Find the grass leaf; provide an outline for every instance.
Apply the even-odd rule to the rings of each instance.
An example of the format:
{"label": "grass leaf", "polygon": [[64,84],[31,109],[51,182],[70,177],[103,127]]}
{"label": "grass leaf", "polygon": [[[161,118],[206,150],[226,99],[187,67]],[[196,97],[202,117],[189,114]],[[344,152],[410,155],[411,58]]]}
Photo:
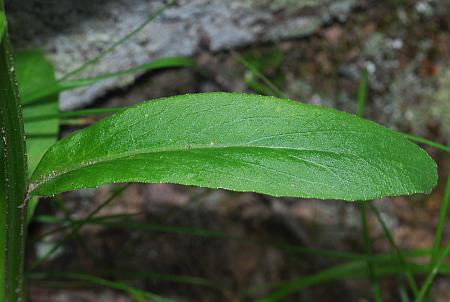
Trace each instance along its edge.
{"label": "grass leaf", "polygon": [[[35,118],[44,115],[55,115],[53,118],[32,123],[25,122],[25,131],[27,138],[28,170],[31,174],[34,170],[45,152],[56,142],[59,128],[58,117],[58,97],[56,93],[47,97],[47,102],[34,106],[23,108],[23,112],[24,120]],[[56,83],[53,66],[44,56],[42,52],[38,50],[32,50],[16,54],[16,74],[19,87],[19,91],[21,95],[27,94],[29,91],[45,89],[56,85]]]}
{"label": "grass leaf", "polygon": [[6,31],[6,24],[7,26],[6,17],[4,13],[5,12],[0,12],[0,42],[1,42]]}
{"label": "grass leaf", "polygon": [[58,81],[44,87],[34,87],[38,89],[26,89],[22,95],[22,99],[26,106],[40,104],[44,102],[47,97],[66,91],[93,85],[99,82],[114,78],[145,72],[169,68],[175,68],[190,67],[194,66],[194,62],[192,59],[185,57],[165,57],[127,69],[111,73],[104,74],[93,77],[73,80]]}
{"label": "grass leaf", "polygon": [[93,58],[85,62],[81,65],[73,70],[64,75],[59,81],[62,81],[72,77],[78,74],[90,66],[96,65],[101,59],[112,52],[118,47],[125,43],[138,33],[149,24],[153,22],[157,18],[163,14],[170,6],[176,4],[176,0],[170,0],[153,14],[146,19],[140,24],[132,30],[118,40],[113,43]]}
{"label": "grass leaf", "polygon": [[4,1],[0,0],[0,15],[2,19],[0,42],[0,161],[0,301],[23,301],[26,294],[24,288],[23,271],[25,243],[25,212],[23,207],[18,206],[23,204],[27,188],[27,164],[22,112],[16,78],[14,62],[12,60],[13,54],[9,38],[5,28]]}
{"label": "grass leaf", "polygon": [[87,274],[74,272],[58,273],[60,272],[54,272],[50,274],[46,273],[35,273],[28,276],[32,279],[47,279],[52,278],[73,280],[82,281],[92,285],[108,288],[124,292],[132,297],[137,301],[143,301],[166,302],[175,302],[174,300],[163,297],[148,291],[133,287],[124,282],[117,281],[113,281]]}
{"label": "grass leaf", "polygon": [[[47,96],[45,103],[30,107],[23,107],[23,114],[25,122],[25,127],[28,162],[28,170],[30,175],[34,170],[44,154],[57,140],[59,127],[58,108],[58,96],[56,94]],[[18,53],[15,58],[16,64],[16,73],[19,89],[21,95],[25,94],[29,91],[47,89],[47,87],[53,87],[56,83],[53,66],[44,56],[42,52],[38,50],[31,50],[26,52]],[[27,210],[28,211],[27,220],[30,222],[38,202],[38,198],[32,198],[29,202]],[[33,123],[27,123],[27,119],[31,119],[48,115],[53,115],[49,119],[37,121]]]}
{"label": "grass leaf", "polygon": [[95,187],[107,183],[134,182],[159,183],[174,183],[243,191],[253,191],[278,196],[290,196],[325,199],[366,200],[386,196],[428,192],[435,186],[437,179],[435,162],[424,151],[398,134],[379,125],[356,116],[317,106],[303,104],[292,101],[254,95],[222,93],[209,93],[179,96],[143,103],[124,110],[104,119],[90,127],[70,135],[52,147],[44,157],[32,177],[31,189],[34,195],[50,195],[86,187]]}

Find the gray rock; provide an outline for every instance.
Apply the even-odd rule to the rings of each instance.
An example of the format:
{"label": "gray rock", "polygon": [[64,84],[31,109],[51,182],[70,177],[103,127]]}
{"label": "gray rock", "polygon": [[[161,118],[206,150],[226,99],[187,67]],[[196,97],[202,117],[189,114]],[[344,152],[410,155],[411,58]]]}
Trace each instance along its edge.
{"label": "gray rock", "polygon": [[[206,48],[213,52],[257,42],[271,41],[309,35],[322,25],[335,19],[343,21],[359,0],[179,0],[177,4],[169,8],[158,18],[129,41],[105,58],[93,68],[84,72],[82,76],[111,72],[147,62],[160,57],[178,55],[192,56],[200,49]],[[14,45],[18,50],[33,47],[42,48],[48,56],[55,64],[58,75],[62,75],[75,68],[129,32],[157,11],[163,4],[163,0],[99,0],[95,1],[77,0],[12,0],[7,3],[8,16]],[[133,82],[134,76],[103,82],[85,89],[63,93],[61,99],[61,109],[67,110],[87,104],[110,89],[125,86]]]}

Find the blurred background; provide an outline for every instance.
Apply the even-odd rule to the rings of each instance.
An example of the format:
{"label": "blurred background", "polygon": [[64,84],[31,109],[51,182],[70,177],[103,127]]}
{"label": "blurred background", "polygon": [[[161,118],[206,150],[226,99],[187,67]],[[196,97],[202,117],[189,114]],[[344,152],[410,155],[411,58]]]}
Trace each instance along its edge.
{"label": "blurred background", "polygon": [[[450,144],[450,0],[180,0],[164,8],[164,1],[140,0],[58,0],[9,0],[6,4],[13,43],[16,51],[39,47],[54,64],[57,74],[61,76],[103,51],[144,23],[134,35],[80,75],[86,77],[128,68],[167,56],[191,56],[195,63],[192,67],[157,70],[104,81],[87,88],[63,93],[60,98],[60,109],[66,111],[75,109],[124,106],[160,97],[193,92],[235,91],[274,95],[356,113],[358,89],[366,71],[368,75],[368,95],[365,117],[391,128],[427,138],[443,144]],[[34,221],[30,227],[29,262],[48,253],[58,242],[62,242],[36,270],[46,275],[45,281],[36,273],[30,285],[30,301],[133,301],[132,295],[116,288],[123,283],[178,301],[254,301],[271,293],[275,284],[316,276],[284,298],[257,301],[373,301],[371,286],[364,269],[337,272],[335,276],[317,275],[349,260],[327,256],[327,251],[364,253],[359,207],[355,203],[270,197],[251,193],[238,193],[165,184],[155,185],[132,185],[118,192],[114,200],[96,214],[109,219],[92,220],[68,235],[67,229],[57,232],[58,222],[82,220],[104,203],[120,186],[110,186],[64,194],[55,202],[42,199],[37,210],[37,215],[53,217],[53,221]],[[424,147],[439,165],[440,183],[431,194],[384,199],[374,201],[399,248],[415,251],[431,247],[450,160],[449,154],[430,147]],[[384,301],[401,301],[407,291],[399,275],[386,274],[380,281]],[[375,215],[369,211],[368,226],[374,253],[385,253],[392,250]],[[450,301],[450,278],[440,277],[432,286],[431,301]],[[61,128],[60,137],[91,123],[97,118],[84,118]],[[85,276],[97,276],[117,283],[102,286]],[[77,272],[86,275],[70,278],[63,281],[60,273]],[[448,228],[444,233],[447,240],[450,233]]]}

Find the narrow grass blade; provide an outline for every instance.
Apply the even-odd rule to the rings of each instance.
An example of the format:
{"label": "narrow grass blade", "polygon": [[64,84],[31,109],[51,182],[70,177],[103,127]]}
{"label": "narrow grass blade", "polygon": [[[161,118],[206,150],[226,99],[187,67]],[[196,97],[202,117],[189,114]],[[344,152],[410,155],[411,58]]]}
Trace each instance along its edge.
{"label": "narrow grass blade", "polygon": [[137,73],[157,70],[171,68],[175,68],[190,67],[194,66],[194,62],[192,59],[185,57],[166,57],[164,58],[157,59],[149,63],[147,63],[121,71],[101,75],[89,78],[68,81],[61,81],[59,84],[60,88],[66,90],[70,90],[86,86],[92,85],[98,82],[117,77],[125,76]]}
{"label": "narrow grass blade", "polygon": [[[295,293],[305,289],[325,283],[352,279],[367,278],[369,273],[366,261],[351,261],[346,263],[327,268],[316,273],[295,279],[274,284],[269,284],[262,287],[262,289],[274,289],[271,293],[257,300],[257,302],[270,302],[285,301],[285,298]],[[391,261],[376,264],[374,273],[376,277],[398,276],[399,274],[403,274],[403,267],[399,265],[396,260],[392,258]],[[415,273],[422,273],[426,272],[430,269],[427,264],[409,264],[411,270]],[[443,263],[439,263],[442,264],[436,267],[436,273],[450,274],[450,266],[444,266]],[[256,290],[250,290],[253,292]]]}
{"label": "narrow grass blade", "polygon": [[[367,207],[366,203],[359,205],[360,212],[361,216],[362,233],[364,249],[367,254],[371,255],[373,254],[369,231],[368,229],[367,212]],[[374,264],[370,259],[365,263],[367,264],[369,279],[371,283],[372,289],[374,296],[375,302],[381,302],[382,300],[381,290],[378,278],[375,274]]]}
{"label": "narrow grass blade", "polygon": [[[70,237],[78,233],[81,228],[84,224],[77,224],[72,230],[71,232],[58,242],[44,255],[40,258],[36,260],[32,263],[31,268],[33,270],[44,262],[60,248]],[[99,211],[105,207],[110,204],[127,189],[130,185],[125,185],[114,192],[111,196],[98,206],[95,210],[90,213],[86,219],[87,222],[94,217]]]}
{"label": "narrow grass blade", "polygon": [[128,278],[135,279],[142,279],[163,282],[182,284],[197,286],[213,289],[221,292],[227,295],[227,290],[218,284],[217,284],[211,280],[203,278],[192,276],[181,275],[161,274],[153,272],[145,271],[125,271],[122,270],[118,271],[106,271],[101,273],[107,276],[111,275],[128,279]]}
{"label": "narrow grass blade", "polygon": [[443,199],[440,206],[439,217],[438,223],[435,235],[435,241],[434,239],[432,258],[432,263],[433,263],[439,252],[440,247],[441,245],[442,237],[448,212],[448,209],[450,201],[450,170],[449,170]]}
{"label": "narrow grass blade", "polygon": [[450,253],[450,243],[448,243],[438,256],[436,261],[433,264],[431,270],[428,275],[416,299],[415,298],[415,302],[421,302],[423,301],[431,286],[435,277],[436,276],[447,257]]}
{"label": "narrow grass blade", "polygon": [[[368,78],[368,73],[366,69],[364,69],[362,75],[359,87],[357,105],[357,115],[363,118],[365,111],[365,107],[366,101],[368,94],[369,85]],[[367,212],[367,204],[360,204],[359,207],[361,219],[363,245],[366,253],[370,255],[372,252],[372,246],[368,227]],[[374,270],[374,265],[372,261],[368,260],[367,263],[369,274],[369,278],[371,283],[374,296],[376,302],[381,302],[382,300],[381,290],[380,286],[379,281],[375,275]],[[369,204],[373,202],[370,200]]]}
{"label": "narrow grass blade", "polygon": [[2,42],[4,34],[5,34],[6,30],[6,17],[3,11],[0,11],[0,43]]}
{"label": "narrow grass blade", "polygon": [[445,152],[450,153],[450,146],[448,146],[426,139],[422,137],[400,132],[403,136],[412,141],[415,142],[427,145],[429,146]]}
{"label": "narrow grass blade", "polygon": [[99,286],[116,290],[121,291],[126,293],[132,297],[137,301],[141,302],[145,301],[164,302],[176,302],[171,299],[165,298],[159,295],[133,287],[124,282],[112,281],[106,279],[91,275],[82,273],[70,272],[61,273],[57,272],[52,273],[35,273],[29,274],[29,278],[33,280],[49,279],[53,278],[73,280],[82,281],[89,284]]}
{"label": "narrow grass blade", "polygon": [[428,275],[415,301],[415,302],[419,302],[423,301],[428,291],[431,286],[435,276],[438,272],[440,267],[450,251],[450,243],[443,249],[445,250],[440,250],[441,243],[447,215],[450,197],[450,171],[449,171],[446,185],[443,199],[440,208],[438,225],[436,230],[434,243],[432,249],[431,257],[430,270]]}
{"label": "narrow grass blade", "polygon": [[234,51],[231,51],[231,54],[253,74],[258,78],[267,86],[268,90],[268,91],[272,91],[274,96],[283,98],[287,98],[287,95],[284,93],[265,76],[251,64],[243,57],[238,53]]}
{"label": "narrow grass blade", "polygon": [[47,215],[40,215],[34,218],[34,221],[41,223],[56,224],[60,224],[63,226],[56,227],[41,234],[35,237],[32,243],[35,243],[43,240],[47,237],[56,234],[67,231],[68,229],[76,227],[77,224],[83,224],[83,225],[92,223],[92,221],[101,220],[109,221],[120,220],[127,218],[128,219],[134,216],[140,215],[140,213],[131,213],[127,214],[121,214],[101,216],[91,218],[88,222],[86,219],[82,219],[78,220],[74,219],[70,223],[63,219],[58,217]]}
{"label": "narrow grass blade", "polygon": [[72,227],[78,224],[100,224],[103,222],[107,223],[110,222],[116,222],[129,221],[129,219],[142,214],[140,213],[126,213],[124,214],[115,214],[100,216],[96,216],[89,219],[86,218],[82,219],[71,219],[71,221],[67,221],[66,217],[60,217],[52,215],[40,215],[36,216],[35,221],[39,223],[48,224],[59,224],[64,226],[68,228]]}
{"label": "narrow grass blade", "polygon": [[394,250],[400,264],[403,268],[404,273],[405,272],[408,283],[415,297],[418,295],[419,290],[417,284],[411,271],[402,252],[397,245],[396,245],[392,235],[377,208],[371,203],[370,206],[381,226],[382,226],[383,232],[389,243],[392,249]]}
{"label": "narrow grass blade", "polygon": [[303,289],[305,289],[315,285],[333,281],[340,280],[355,276],[368,269],[365,262],[358,261],[354,261],[344,264],[338,265],[332,268],[326,269],[314,274],[309,275],[277,285],[275,290],[270,294],[255,301],[258,302],[272,302],[285,301],[285,298],[290,295]]}
{"label": "narrow grass blade", "polygon": [[[141,214],[137,213],[133,214],[119,214],[93,217],[88,219],[74,219],[70,222],[63,218],[46,215],[40,215],[36,217],[35,221],[40,223],[51,224],[62,224],[63,226],[49,232],[49,235],[60,232],[79,225],[97,225],[114,229],[125,229],[158,232],[174,234],[231,240],[237,240],[249,242],[263,246],[272,246],[290,254],[303,255],[311,255],[334,259],[350,260],[371,261],[375,263],[394,261],[398,255],[389,253],[383,254],[373,255],[351,252],[305,247],[296,245],[269,243],[262,241],[254,240],[237,235],[203,228],[197,228],[155,224],[134,221],[129,219]],[[413,258],[428,256],[431,254],[431,250],[413,250],[411,251],[403,251],[404,257]]]}
{"label": "narrow grass blade", "polygon": [[133,74],[169,68],[177,68],[190,67],[194,65],[194,61],[192,59],[184,57],[167,57],[154,60],[154,61],[124,70],[119,71],[112,73],[105,74],[89,78],[84,78],[76,80],[68,80],[55,82],[55,85],[49,85],[45,87],[27,92],[23,94],[23,100],[26,107],[32,106],[43,103],[45,102],[45,98],[62,92],[92,85],[98,82],[107,80],[113,78],[121,77]]}
{"label": "narrow grass blade", "polygon": [[124,107],[117,107],[113,108],[102,108],[86,109],[74,111],[65,112],[61,112],[57,113],[30,117],[24,117],[26,124],[30,124],[47,120],[56,119],[54,118],[60,119],[77,118],[87,116],[93,116],[109,114],[113,114],[125,109]]}
{"label": "narrow grass blade", "polygon": [[360,83],[358,92],[357,113],[358,116],[363,117],[365,112],[365,108],[367,100],[368,93],[369,87],[369,82],[368,73],[367,69],[363,69],[362,75]]}
{"label": "narrow grass blade", "polygon": [[139,32],[158,17],[163,14],[165,10],[176,3],[176,0],[169,0],[165,5],[160,8],[157,12],[135,28],[110,46],[104,50],[95,57],[84,63],[80,66],[69,72],[59,79],[59,81],[63,81],[74,76],[78,74],[84,70],[88,67],[95,64],[108,54],[110,53],[119,46],[123,44]]}
{"label": "narrow grass blade", "polygon": [[405,280],[401,279],[398,279],[397,282],[399,284],[398,287],[398,293],[400,297],[400,301],[403,302],[410,302],[410,298],[409,297],[408,292],[405,285],[403,281]]}

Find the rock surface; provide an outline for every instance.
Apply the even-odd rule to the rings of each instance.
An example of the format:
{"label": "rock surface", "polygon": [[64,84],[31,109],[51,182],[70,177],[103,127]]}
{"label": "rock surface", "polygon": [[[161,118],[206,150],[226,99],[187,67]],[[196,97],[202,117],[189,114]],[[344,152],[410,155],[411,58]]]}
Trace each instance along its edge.
{"label": "rock surface", "polygon": [[[275,0],[179,0],[176,4],[167,9],[153,22],[95,66],[95,70],[88,70],[83,76],[110,72],[144,63],[159,57],[178,55],[191,55],[202,49],[216,51],[245,45],[252,43],[299,37],[311,34],[320,26],[335,19],[344,20],[352,9],[357,5],[357,0]],[[94,57],[101,51],[128,33],[160,9],[165,4],[160,0],[124,0],[74,1],[70,0],[48,1],[44,3],[40,0],[15,0],[7,3],[8,16],[14,44],[18,50],[33,47],[41,47],[55,64],[58,74],[62,75],[75,68],[87,60]],[[86,104],[105,93],[108,89],[129,84],[134,78],[117,79],[101,83],[90,88],[62,94],[61,109],[66,110]]]}

